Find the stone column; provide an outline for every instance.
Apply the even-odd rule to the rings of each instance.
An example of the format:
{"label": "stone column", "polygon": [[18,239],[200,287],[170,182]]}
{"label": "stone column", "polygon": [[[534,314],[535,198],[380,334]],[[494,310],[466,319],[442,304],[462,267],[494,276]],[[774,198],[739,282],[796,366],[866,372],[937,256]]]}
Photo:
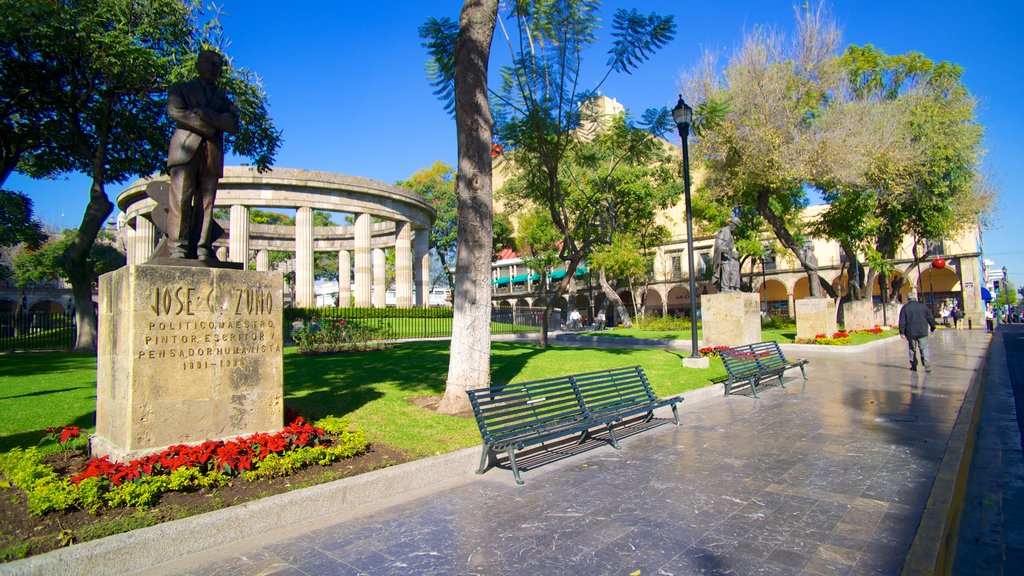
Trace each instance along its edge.
{"label": "stone column", "polygon": [[269,271],[270,264],[269,261],[269,251],[266,249],[261,249],[257,251],[256,258],[256,271]]}
{"label": "stone column", "polygon": [[377,248],[372,251],[373,258],[372,269],[373,278],[372,305],[381,308],[386,306],[386,261],[384,249]]}
{"label": "stone column", "polygon": [[296,212],[295,221],[295,307],[313,307],[315,303],[313,284],[313,212],[311,207],[299,207]]}
{"label": "stone column", "polygon": [[155,226],[146,218],[142,216],[137,216],[135,220],[135,226],[133,242],[134,264],[142,264],[149,260],[152,256],[154,250],[155,230]]}
{"label": "stone column", "polygon": [[414,246],[414,263],[413,267],[414,281],[416,288],[416,298],[415,305],[419,307],[429,307],[430,303],[429,294],[430,290],[429,255],[429,229],[415,229]]}
{"label": "stone column", "polygon": [[357,214],[355,220],[355,236],[354,240],[355,254],[355,307],[369,307],[371,303],[371,216],[367,214]]}
{"label": "stone column", "polygon": [[413,284],[412,261],[412,231],[411,224],[407,222],[396,222],[397,232],[397,239],[395,249],[395,270],[396,308],[409,308],[413,306]]}
{"label": "stone column", "polygon": [[227,261],[228,255],[228,251],[227,247],[222,246],[217,248],[215,254],[218,260],[222,262]]}
{"label": "stone column", "polygon": [[796,316],[795,307],[795,299],[793,294],[789,293],[787,297],[788,299],[788,317],[793,320]]}
{"label": "stone column", "polygon": [[134,228],[126,223],[121,232],[123,235],[125,246],[126,265],[131,266],[136,264],[135,256],[136,252],[135,248],[136,234]]}
{"label": "stone column", "polygon": [[339,290],[338,307],[349,307],[351,304],[351,259],[349,250],[340,250],[338,254],[339,273],[338,278]]}
{"label": "stone column", "polygon": [[249,237],[249,207],[242,205],[232,205],[230,209],[229,256],[231,262],[240,263],[243,265],[243,270],[248,269]]}

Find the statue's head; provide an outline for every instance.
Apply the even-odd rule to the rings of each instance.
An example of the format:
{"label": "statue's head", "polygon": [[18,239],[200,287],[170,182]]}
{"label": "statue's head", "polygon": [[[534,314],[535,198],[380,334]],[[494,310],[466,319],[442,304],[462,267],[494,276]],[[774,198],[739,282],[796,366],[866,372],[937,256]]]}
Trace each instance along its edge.
{"label": "statue's head", "polygon": [[224,59],[221,54],[213,50],[206,49],[200,52],[197,59],[196,68],[199,74],[200,79],[209,83],[215,83],[221,76],[223,71]]}

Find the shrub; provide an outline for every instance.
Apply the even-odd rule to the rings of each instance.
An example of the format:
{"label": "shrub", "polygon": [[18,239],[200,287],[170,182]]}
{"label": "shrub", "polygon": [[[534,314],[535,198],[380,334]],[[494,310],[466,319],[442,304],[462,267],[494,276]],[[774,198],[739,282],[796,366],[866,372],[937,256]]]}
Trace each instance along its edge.
{"label": "shrub", "polygon": [[294,330],[291,335],[301,354],[314,354],[335,353],[349,351],[361,351],[390,348],[393,337],[388,329],[365,325],[355,321],[347,321],[343,318],[335,321],[326,321],[322,324],[318,322],[306,324],[301,328]]}

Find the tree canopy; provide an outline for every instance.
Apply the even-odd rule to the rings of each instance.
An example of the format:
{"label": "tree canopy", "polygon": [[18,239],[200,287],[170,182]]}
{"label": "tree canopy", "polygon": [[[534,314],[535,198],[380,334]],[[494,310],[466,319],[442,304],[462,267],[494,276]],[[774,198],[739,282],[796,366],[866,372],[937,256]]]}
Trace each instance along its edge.
{"label": "tree canopy", "polygon": [[[165,94],[171,82],[195,76],[194,65],[199,49],[226,45],[217,14],[205,13],[199,0],[72,0],[60,2],[31,0],[6,3],[0,50],[5,74],[0,102],[6,121],[0,127],[4,147],[3,170],[15,169],[35,178],[76,171],[92,177],[88,203],[77,235],[64,255],[75,298],[79,329],[76,349],[94,349],[96,318],[91,305],[91,279],[86,258],[113,206],[106,194],[105,186],[163,170],[172,124],[165,112]],[[226,140],[226,147],[239,155],[251,157],[259,170],[267,170],[280,143],[280,134],[273,126],[266,109],[266,98],[256,76],[229,61],[221,82],[238,106],[242,126],[240,132]]]}
{"label": "tree canopy", "polygon": [[[568,272],[547,304],[545,318],[549,316],[557,296],[565,291],[577,266],[595,243],[608,239],[609,221],[601,217],[603,206],[580,204],[580,197],[572,198],[571,184],[564,170],[574,146],[594,136],[583,128],[595,126],[602,114],[593,103],[601,86],[611,73],[631,73],[672,39],[676,30],[672,16],[644,15],[635,11],[617,10],[612,17],[612,46],[608,53],[607,72],[589,88],[583,88],[580,65],[585,51],[594,44],[600,22],[598,2],[578,0],[553,2],[515,2],[508,5],[508,13],[501,27],[513,63],[502,68],[499,85],[489,88],[495,128],[495,142],[501,146],[520,182],[515,193],[546,209],[554,226],[561,235],[560,258],[568,263]],[[422,31],[433,59],[427,73],[439,96],[451,110],[454,85],[450,83],[452,45],[457,27],[447,20],[430,20]],[[541,346],[546,345],[546,329],[542,329]],[[624,150],[620,160],[636,151]]]}
{"label": "tree canopy", "polygon": [[[870,299],[874,273],[887,273],[904,237],[909,235],[920,248],[929,240],[939,240],[978,222],[992,201],[978,175],[982,131],[975,118],[973,99],[960,81],[962,70],[951,63],[934,62],[915,52],[890,56],[871,46],[850,46],[840,53],[840,32],[822,3],[798,9],[796,31],[792,39],[758,28],[748,33],[721,73],[715,58],[709,54],[698,68],[684,78],[684,87],[696,97],[696,148],[705,177],[700,192],[739,212],[752,208],[755,223],[762,218],[781,244],[795,256],[809,275],[811,295],[836,294],[831,285],[818,280],[816,260],[808,258],[805,246],[813,236],[837,240],[846,254],[852,297]],[[814,190],[829,204],[816,223],[802,218]],[[914,260],[925,257],[920,249]]]}

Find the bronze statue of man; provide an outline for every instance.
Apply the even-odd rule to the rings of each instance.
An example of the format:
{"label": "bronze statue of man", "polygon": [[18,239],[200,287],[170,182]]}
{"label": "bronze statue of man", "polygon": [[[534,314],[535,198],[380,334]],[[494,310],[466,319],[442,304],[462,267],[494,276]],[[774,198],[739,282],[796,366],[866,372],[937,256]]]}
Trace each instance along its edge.
{"label": "bronze statue of man", "polygon": [[713,268],[712,283],[722,292],[740,291],[739,254],[735,247],[733,232],[739,224],[739,220],[734,217],[717,232],[713,251],[712,264]]}
{"label": "bronze statue of man", "polygon": [[169,88],[167,110],[176,125],[169,147],[167,164],[170,177],[170,190],[167,219],[168,246],[171,258],[186,258],[204,260],[217,260],[212,245],[213,208],[219,179],[223,174],[223,134],[238,132],[239,123],[235,106],[216,85],[223,72],[224,59],[219,53],[211,50],[204,50],[199,54],[196,66],[199,76],[197,80],[175,83]]}

